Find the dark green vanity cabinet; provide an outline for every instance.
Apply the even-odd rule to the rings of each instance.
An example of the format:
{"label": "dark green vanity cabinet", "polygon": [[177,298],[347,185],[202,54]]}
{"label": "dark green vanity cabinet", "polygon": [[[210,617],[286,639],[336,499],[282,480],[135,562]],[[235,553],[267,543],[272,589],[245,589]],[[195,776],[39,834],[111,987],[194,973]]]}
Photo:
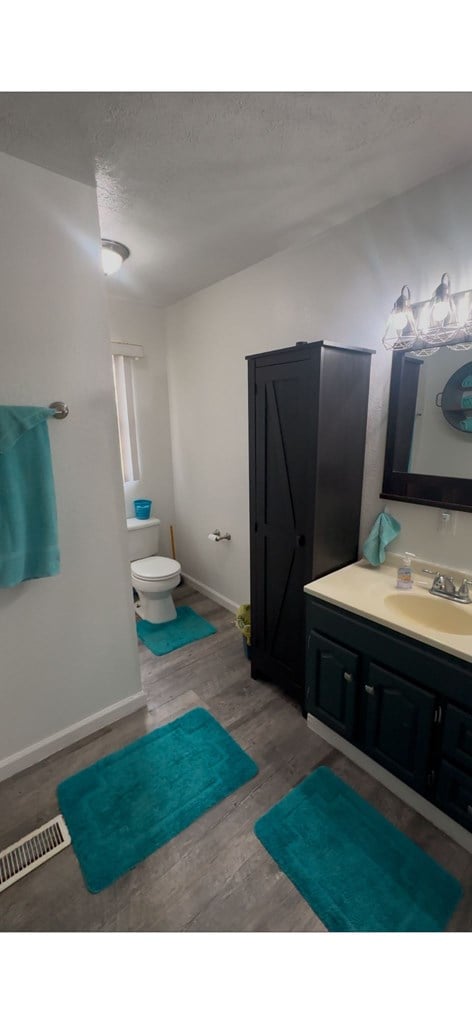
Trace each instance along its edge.
{"label": "dark green vanity cabinet", "polygon": [[472,666],[428,646],[306,594],[306,711],[339,734],[472,832]]}

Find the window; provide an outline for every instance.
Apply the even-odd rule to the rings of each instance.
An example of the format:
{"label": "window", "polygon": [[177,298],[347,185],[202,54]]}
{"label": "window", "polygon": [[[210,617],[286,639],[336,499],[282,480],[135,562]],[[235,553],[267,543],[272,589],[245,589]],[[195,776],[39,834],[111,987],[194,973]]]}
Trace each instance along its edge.
{"label": "window", "polygon": [[120,447],[123,482],[128,483],[140,480],[140,470],[137,435],[133,378],[133,362],[135,357],[128,355],[117,354],[113,353],[113,367]]}

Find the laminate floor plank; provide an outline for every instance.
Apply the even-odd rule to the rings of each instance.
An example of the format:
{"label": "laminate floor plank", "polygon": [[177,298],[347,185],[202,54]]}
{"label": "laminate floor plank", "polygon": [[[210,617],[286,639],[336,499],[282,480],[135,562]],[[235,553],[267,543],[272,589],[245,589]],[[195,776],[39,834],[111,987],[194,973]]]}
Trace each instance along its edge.
{"label": "laminate floor plank", "polygon": [[258,764],[260,773],[198,819],[191,826],[103,892],[93,896],[86,890],[73,849],[69,848],[0,895],[0,931],[195,931],[323,932],[325,927],[258,841],[253,830],[255,821],[320,764],[327,764],[385,816],[459,878],[466,892],[448,930],[472,931],[471,856],[331,746],[310,731],[297,706],[272,684],[253,681],[233,615],[184,583],[176,590],[176,605],[188,605],[215,625],[217,633],[159,658],[139,643],[142,679],[148,707],[96,733],[0,785],[0,848],[7,846],[57,813],[56,787],[60,781],[155,728],[198,706],[208,709]]}

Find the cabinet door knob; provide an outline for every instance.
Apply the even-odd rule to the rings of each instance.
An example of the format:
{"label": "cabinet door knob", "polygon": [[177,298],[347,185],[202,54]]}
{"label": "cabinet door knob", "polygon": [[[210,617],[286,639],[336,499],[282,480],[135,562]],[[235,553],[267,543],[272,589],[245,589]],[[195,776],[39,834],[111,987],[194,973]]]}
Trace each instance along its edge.
{"label": "cabinet door knob", "polygon": [[345,681],[349,683],[352,682],[352,673],[346,672],[346,670],[343,674],[343,677]]}
{"label": "cabinet door knob", "polygon": [[472,805],[468,805],[467,810],[468,815],[472,816]]}
{"label": "cabinet door knob", "polygon": [[364,688],[366,692],[370,695],[374,694],[375,690],[374,686],[373,686],[369,684],[365,684]]}
{"label": "cabinet door knob", "polygon": [[298,547],[303,547],[305,544],[305,537],[302,533],[301,535],[297,535],[296,542]]}

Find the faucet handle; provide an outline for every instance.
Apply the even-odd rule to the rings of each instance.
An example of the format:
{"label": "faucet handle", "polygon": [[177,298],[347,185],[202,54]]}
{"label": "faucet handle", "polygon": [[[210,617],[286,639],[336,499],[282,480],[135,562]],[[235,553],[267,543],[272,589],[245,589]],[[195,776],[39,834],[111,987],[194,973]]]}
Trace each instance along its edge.
{"label": "faucet handle", "polygon": [[472,580],[468,579],[469,578],[464,578],[457,592],[459,598],[469,599],[469,588],[472,584]]}

